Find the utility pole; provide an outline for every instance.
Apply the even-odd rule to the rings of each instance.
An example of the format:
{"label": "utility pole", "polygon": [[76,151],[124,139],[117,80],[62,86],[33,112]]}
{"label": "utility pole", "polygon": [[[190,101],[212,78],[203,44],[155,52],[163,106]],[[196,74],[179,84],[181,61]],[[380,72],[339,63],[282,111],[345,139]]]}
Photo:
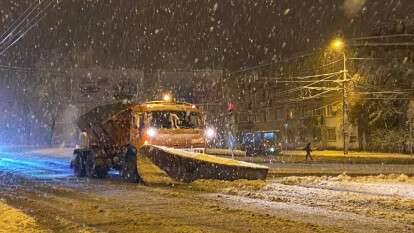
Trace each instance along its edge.
{"label": "utility pole", "polygon": [[342,108],[343,116],[342,128],[343,144],[343,152],[345,155],[348,154],[348,144],[349,132],[348,125],[349,127],[348,120],[348,89],[347,91],[348,85],[348,80],[347,59],[345,49],[345,42],[340,38],[336,38],[338,39],[333,40],[330,45],[331,49],[332,49],[338,52],[342,52],[343,58],[343,68],[342,75],[343,73],[342,86],[342,92],[343,110]]}
{"label": "utility pole", "polygon": [[348,138],[349,134],[348,130],[348,94],[347,85],[348,81],[347,76],[348,71],[347,70],[347,60],[346,55],[344,50],[343,52],[343,78],[342,87],[343,111],[343,138],[343,152],[345,155],[348,154]]}
{"label": "utility pole", "polygon": [[409,141],[408,145],[409,147],[409,151],[412,156],[413,152],[413,133],[414,115],[414,100],[410,100],[408,107],[407,113],[409,132]]}
{"label": "utility pole", "polygon": [[409,147],[410,155],[413,155],[413,146],[412,139],[413,141],[412,135],[413,131],[412,133],[413,129],[413,118],[410,118],[409,121]]}

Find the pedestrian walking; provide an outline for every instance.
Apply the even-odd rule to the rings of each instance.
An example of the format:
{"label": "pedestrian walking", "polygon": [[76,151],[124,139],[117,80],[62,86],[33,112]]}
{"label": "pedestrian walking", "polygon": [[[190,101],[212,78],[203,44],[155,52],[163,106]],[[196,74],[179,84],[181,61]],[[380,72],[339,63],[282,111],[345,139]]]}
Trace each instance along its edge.
{"label": "pedestrian walking", "polygon": [[311,147],[311,143],[309,142],[304,149],[306,152],[306,161],[307,161],[309,156],[310,160],[314,160],[313,159],[311,155],[311,151],[312,151]]}

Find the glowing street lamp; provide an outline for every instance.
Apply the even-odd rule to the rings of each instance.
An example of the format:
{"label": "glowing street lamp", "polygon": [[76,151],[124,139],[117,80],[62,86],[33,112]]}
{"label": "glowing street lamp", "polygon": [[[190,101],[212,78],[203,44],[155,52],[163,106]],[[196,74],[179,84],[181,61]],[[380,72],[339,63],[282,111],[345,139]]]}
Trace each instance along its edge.
{"label": "glowing street lamp", "polygon": [[345,46],[345,42],[341,38],[337,38],[332,41],[330,45],[331,49],[332,49],[338,52],[343,52]]}

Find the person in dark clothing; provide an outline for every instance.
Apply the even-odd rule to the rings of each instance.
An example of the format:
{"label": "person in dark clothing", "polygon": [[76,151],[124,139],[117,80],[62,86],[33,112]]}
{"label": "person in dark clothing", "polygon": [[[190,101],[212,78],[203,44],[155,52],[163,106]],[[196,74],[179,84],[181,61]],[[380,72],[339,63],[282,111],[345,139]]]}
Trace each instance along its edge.
{"label": "person in dark clothing", "polygon": [[311,155],[311,151],[312,151],[311,147],[311,143],[307,143],[306,147],[304,149],[306,152],[306,161],[307,161],[309,156],[310,160],[314,160],[313,159]]}

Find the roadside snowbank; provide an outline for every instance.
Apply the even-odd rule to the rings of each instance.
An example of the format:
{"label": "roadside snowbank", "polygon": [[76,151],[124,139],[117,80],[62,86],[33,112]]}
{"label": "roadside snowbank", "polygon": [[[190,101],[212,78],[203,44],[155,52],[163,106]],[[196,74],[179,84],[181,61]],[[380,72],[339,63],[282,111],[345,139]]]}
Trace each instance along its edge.
{"label": "roadside snowbank", "polygon": [[377,176],[369,176],[351,177],[345,174],[334,177],[325,176],[319,177],[310,176],[308,177],[297,177],[295,176],[283,178],[277,182],[286,185],[296,185],[306,187],[340,191],[347,192],[362,193],[381,196],[390,196],[400,198],[405,198],[410,200],[414,200],[414,177],[410,177],[404,174],[395,174],[385,175],[381,174]]}
{"label": "roadside snowbank", "polygon": [[44,233],[49,232],[41,229],[33,218],[25,214],[21,211],[17,209],[11,207],[6,204],[0,200],[0,232],[14,232],[37,233]]}
{"label": "roadside snowbank", "polygon": [[331,182],[344,182],[367,183],[390,183],[394,184],[399,183],[414,184],[414,177],[410,177],[404,174],[393,174],[385,175],[381,174],[376,176],[361,176],[353,177],[349,176],[345,173],[333,177],[331,176],[293,176],[285,177],[278,181],[283,184],[288,185],[296,185],[319,184],[325,184]]}
{"label": "roadside snowbank", "polygon": [[337,176],[324,176],[320,177],[308,176],[292,176],[267,181],[264,185],[245,185],[239,181],[223,185],[219,183],[215,185],[208,184],[207,187],[213,187],[217,190],[215,194],[205,195],[218,199],[231,206],[236,205],[243,209],[265,213],[276,216],[286,217],[293,220],[320,225],[330,226],[335,223],[348,230],[353,229],[349,232],[414,232],[414,178],[403,174],[397,174],[357,177],[351,177],[345,174]]}

